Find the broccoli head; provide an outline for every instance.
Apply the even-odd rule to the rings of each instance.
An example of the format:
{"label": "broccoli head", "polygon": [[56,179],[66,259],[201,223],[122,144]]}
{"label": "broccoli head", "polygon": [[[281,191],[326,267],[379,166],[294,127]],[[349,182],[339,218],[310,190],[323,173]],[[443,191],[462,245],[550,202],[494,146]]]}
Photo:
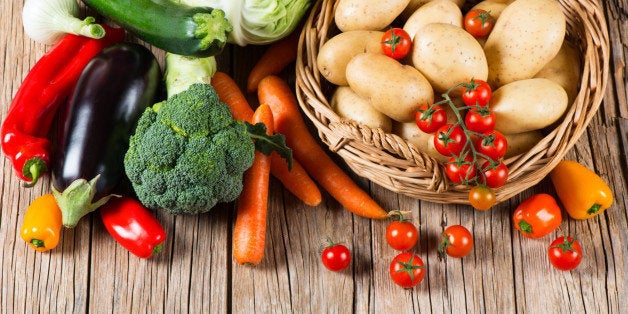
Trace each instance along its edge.
{"label": "broccoli head", "polygon": [[188,89],[175,95],[145,111],[139,120],[135,133],[130,139],[130,145],[124,160],[125,170],[140,201],[146,206],[152,208],[160,208],[172,214],[194,214],[208,211],[218,203],[234,201],[242,191],[242,182],[243,174],[253,163],[255,146],[249,134],[245,123],[233,119],[226,104],[220,102],[216,93],[210,85],[198,83],[190,85]]}

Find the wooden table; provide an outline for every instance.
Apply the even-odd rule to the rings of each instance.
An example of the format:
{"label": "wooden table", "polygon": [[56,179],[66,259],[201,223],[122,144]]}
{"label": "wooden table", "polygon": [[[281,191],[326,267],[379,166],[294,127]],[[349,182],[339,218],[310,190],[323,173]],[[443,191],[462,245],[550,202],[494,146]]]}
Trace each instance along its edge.
{"label": "wooden table", "polygon": [[[628,211],[627,182],[628,118],[626,71],[628,36],[627,4],[624,0],[604,1],[611,38],[611,77],[603,104],[584,135],[565,158],[576,160],[593,169],[612,186],[616,201],[603,215],[586,221],[565,220],[559,229],[579,238],[584,248],[584,258],[579,268],[570,272],[556,271],[548,262],[546,250],[551,240],[559,235],[559,230],[540,240],[525,239],[512,226],[511,213],[522,200],[537,192],[555,193],[548,179],[486,212],[477,212],[468,206],[435,204],[398,195],[358,177],[354,177],[384,208],[410,210],[420,232],[419,248],[414,249],[427,263],[428,275],[416,289],[404,290],[394,285],[388,276],[388,264],[397,252],[387,246],[384,235],[387,221],[373,221],[352,215],[325,193],[323,203],[315,208],[305,205],[285,190],[275,178],[271,182],[266,250],[263,262],[255,268],[235,264],[231,255],[231,233],[234,222],[233,204],[220,204],[207,214],[175,217],[158,211],[156,216],[165,226],[168,236],[164,251],[153,259],[138,259],[116,243],[105,230],[98,215],[90,215],[74,229],[64,229],[59,247],[48,253],[38,253],[28,247],[19,237],[24,211],[34,198],[49,191],[50,182],[48,176],[33,188],[24,188],[16,178],[7,159],[2,157],[1,205],[0,209],[1,283],[0,312],[92,312],[96,313],[161,312],[261,313],[356,312],[360,313],[421,312],[480,312],[501,313],[514,312],[627,313],[628,305]],[[0,64],[1,112],[4,121],[11,99],[28,71],[47,48],[24,37],[21,22],[22,1],[12,0],[2,2],[0,42],[2,60]],[[461,224],[469,228],[475,237],[475,249],[465,258],[440,261],[435,253],[444,225]],[[219,70],[230,73],[242,87],[248,72],[265,47],[228,47],[219,58]],[[352,250],[353,260],[349,268],[341,273],[328,272],[320,262],[320,253],[326,237],[342,241]],[[164,53],[153,49],[161,59]],[[248,99],[255,104],[255,94]]]}

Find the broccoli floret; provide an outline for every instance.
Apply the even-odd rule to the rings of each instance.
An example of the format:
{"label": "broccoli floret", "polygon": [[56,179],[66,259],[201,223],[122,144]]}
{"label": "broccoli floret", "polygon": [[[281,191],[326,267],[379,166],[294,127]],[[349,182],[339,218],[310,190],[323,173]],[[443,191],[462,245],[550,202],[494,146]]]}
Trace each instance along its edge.
{"label": "broccoli floret", "polygon": [[140,119],[135,133],[130,139],[130,145],[125,157],[124,163],[126,172],[140,201],[146,206],[152,208],[160,208],[173,214],[194,214],[208,211],[218,203],[234,201],[239,195],[242,189],[242,175],[253,163],[255,146],[245,124],[233,119],[227,106],[219,100],[211,85],[198,83],[192,85],[187,89],[146,110]]}

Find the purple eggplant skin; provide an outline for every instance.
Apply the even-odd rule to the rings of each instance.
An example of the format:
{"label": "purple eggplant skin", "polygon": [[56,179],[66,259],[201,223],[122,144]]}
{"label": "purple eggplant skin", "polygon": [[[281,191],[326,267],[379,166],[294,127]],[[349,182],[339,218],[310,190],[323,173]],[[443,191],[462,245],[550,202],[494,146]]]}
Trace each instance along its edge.
{"label": "purple eggplant skin", "polygon": [[160,67],[153,53],[142,45],[133,43],[120,43],[105,49],[91,60],[83,71],[78,81],[61,119],[53,158],[52,181],[53,188],[63,192],[74,180],[83,179],[89,181],[100,175],[95,185],[96,189],[94,200],[111,194],[118,184],[126,179],[123,162],[129,143],[129,138],[133,134],[137,121],[147,107],[152,106],[158,94],[162,79]]}

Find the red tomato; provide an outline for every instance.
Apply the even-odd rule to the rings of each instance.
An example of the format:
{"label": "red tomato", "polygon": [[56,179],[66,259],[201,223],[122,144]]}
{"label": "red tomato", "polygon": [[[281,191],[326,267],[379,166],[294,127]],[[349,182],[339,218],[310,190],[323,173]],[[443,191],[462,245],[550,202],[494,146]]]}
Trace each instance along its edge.
{"label": "red tomato", "polygon": [[381,40],[381,46],[384,54],[394,59],[400,59],[404,57],[408,54],[412,47],[412,40],[409,34],[404,30],[400,28],[391,28],[384,33]]}
{"label": "red tomato", "polygon": [[415,246],[418,240],[418,231],[415,225],[410,221],[405,219],[400,215],[398,220],[393,221],[388,224],[386,231],[386,239],[388,244],[394,249],[400,251],[405,251],[410,249]]}
{"label": "red tomato", "polygon": [[434,136],[434,145],[437,151],[441,154],[445,156],[459,155],[464,148],[467,142],[467,138],[465,133],[463,129],[458,125],[446,124],[439,128]]}
{"label": "red tomato", "polygon": [[425,267],[421,258],[417,255],[411,252],[403,252],[394,257],[390,265],[390,275],[393,281],[398,285],[404,288],[411,288],[419,284],[423,279],[425,275]]}
{"label": "red tomato", "polygon": [[474,146],[477,152],[478,153],[484,155],[494,161],[497,161],[502,158],[505,154],[507,150],[507,140],[505,136],[500,132],[496,130],[482,133],[483,136],[476,139],[474,143]]}
{"label": "red tomato", "polygon": [[465,124],[468,130],[478,133],[483,133],[488,132],[494,130],[495,125],[496,121],[495,115],[492,110],[487,107],[483,108],[472,108],[466,113],[465,118]]}
{"label": "red tomato", "polygon": [[515,210],[513,214],[513,220],[515,228],[520,231],[522,235],[528,238],[539,238],[544,236],[555,230],[561,224],[562,220],[561,211],[556,201],[551,195],[545,194],[535,194],[522,202]]}
{"label": "red tomato", "polygon": [[493,16],[488,12],[482,9],[473,9],[466,14],[464,18],[464,29],[469,33],[476,38],[482,38],[487,36],[492,30],[495,24],[495,20]]}
{"label": "red tomato", "polygon": [[507,166],[502,162],[493,163],[493,162],[488,161],[483,164],[481,168],[485,176],[481,177],[481,182],[485,183],[488,187],[493,188],[497,188],[502,186],[507,182],[509,172]]}
{"label": "red tomato", "polygon": [[575,269],[580,263],[582,259],[582,248],[578,241],[568,236],[561,236],[552,242],[548,250],[548,256],[551,263],[557,269],[565,271]]}
{"label": "red tomato", "polygon": [[469,254],[473,248],[474,242],[472,234],[470,233],[468,229],[461,225],[453,225],[448,227],[444,230],[438,251],[440,256],[444,258],[444,254],[457,258],[463,257]]}
{"label": "red tomato", "polygon": [[487,107],[492,97],[492,93],[491,88],[486,81],[475,79],[473,79],[469,82],[463,84],[462,91],[462,97],[463,103],[467,106],[471,107],[478,106],[483,107]]}
{"label": "red tomato", "polygon": [[471,206],[478,210],[487,210],[494,205],[495,201],[495,195],[492,189],[482,185],[478,185],[471,188],[469,192],[468,198]]}
{"label": "red tomato", "polygon": [[339,271],[343,270],[349,266],[351,259],[351,255],[349,249],[345,246],[341,244],[334,243],[330,240],[328,246],[323,250],[322,255],[322,262],[326,268],[332,271]]}
{"label": "red tomato", "polygon": [[471,156],[466,156],[463,159],[454,157],[450,158],[446,165],[445,171],[447,176],[453,183],[458,184],[462,184],[472,180],[476,177],[477,168]]}
{"label": "red tomato", "polygon": [[432,133],[434,132],[447,123],[447,114],[445,110],[439,105],[431,105],[425,104],[420,106],[415,115],[415,121],[417,125],[420,130],[426,133]]}

